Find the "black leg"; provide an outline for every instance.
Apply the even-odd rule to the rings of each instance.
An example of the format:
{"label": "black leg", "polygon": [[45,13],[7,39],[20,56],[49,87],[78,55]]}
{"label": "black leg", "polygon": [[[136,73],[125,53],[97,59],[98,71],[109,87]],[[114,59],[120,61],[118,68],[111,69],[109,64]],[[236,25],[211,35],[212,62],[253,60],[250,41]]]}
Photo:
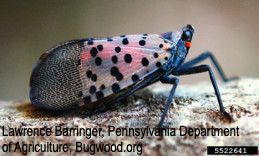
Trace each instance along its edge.
{"label": "black leg", "polygon": [[177,75],[183,75],[194,74],[198,73],[207,72],[208,70],[210,78],[214,89],[215,90],[215,94],[216,94],[220,109],[220,113],[221,111],[230,121],[233,120],[231,116],[225,111],[220,94],[214,75],[211,68],[207,65],[202,65],[198,66],[190,67],[188,69],[187,65],[185,68],[181,68],[176,71]]}
{"label": "black leg", "polygon": [[237,79],[237,77],[227,78],[225,74],[215,57],[211,52],[206,51],[206,52],[203,53],[197,57],[187,62],[180,66],[179,70],[185,70],[199,63],[208,58],[210,58],[215,66],[221,77],[224,82],[226,82],[232,80]]}
{"label": "black leg", "polygon": [[172,77],[163,77],[159,80],[163,83],[169,84],[173,84],[173,87],[172,88],[168,99],[167,104],[164,111],[159,123],[158,127],[161,128],[162,128],[163,123],[168,110],[169,110],[169,109],[171,105],[172,99],[174,95],[178,82],[179,82],[178,78]]}

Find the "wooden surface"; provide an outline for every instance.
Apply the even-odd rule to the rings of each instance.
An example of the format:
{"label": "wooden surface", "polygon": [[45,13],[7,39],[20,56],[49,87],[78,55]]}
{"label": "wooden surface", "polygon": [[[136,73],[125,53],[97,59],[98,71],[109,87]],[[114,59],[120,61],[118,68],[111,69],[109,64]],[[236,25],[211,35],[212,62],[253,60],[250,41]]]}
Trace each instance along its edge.
{"label": "wooden surface", "polygon": [[[52,142],[54,144],[59,143],[68,144],[72,155],[85,153],[75,152],[75,142],[81,142],[87,144],[118,144],[122,142],[125,146],[128,144],[142,144],[142,154],[147,155],[206,155],[207,146],[240,146],[242,145],[259,146],[259,79],[247,78],[242,78],[225,84],[218,80],[220,90],[226,111],[230,113],[234,120],[231,124],[219,111],[217,100],[210,83],[205,82],[189,85],[180,85],[177,90],[172,106],[169,111],[164,125],[176,129],[176,136],[166,136],[162,138],[155,136],[146,136],[142,139],[137,136],[121,136],[119,137],[114,135],[108,136],[108,126],[113,126],[116,128],[143,128],[147,127],[154,128],[158,123],[162,114],[170,89],[168,85],[156,85],[140,91],[123,101],[122,104],[112,109],[100,114],[89,116],[84,116],[85,108],[82,106],[73,110],[56,112],[52,112],[39,108],[28,102],[0,102],[0,139],[1,141],[0,148],[11,141],[14,143],[19,142],[23,144]],[[42,137],[36,136],[3,136],[3,126],[6,133],[12,128],[23,128],[27,127],[34,128],[50,128],[54,131],[55,126],[59,126],[71,128],[75,127],[102,128],[103,137],[92,137],[88,139],[84,136],[56,136],[54,135]],[[208,128],[212,127],[221,128],[234,128],[239,127],[239,136],[202,136],[195,138],[192,136],[179,136],[179,126],[185,126],[191,128]],[[115,154],[124,155],[137,155],[137,152],[118,152]],[[61,153],[44,153],[48,155],[64,155]],[[31,155],[37,155],[40,153],[28,153]],[[20,151],[12,154],[21,155]],[[102,155],[106,153],[96,153],[96,155]],[[4,152],[1,149],[1,156]]]}

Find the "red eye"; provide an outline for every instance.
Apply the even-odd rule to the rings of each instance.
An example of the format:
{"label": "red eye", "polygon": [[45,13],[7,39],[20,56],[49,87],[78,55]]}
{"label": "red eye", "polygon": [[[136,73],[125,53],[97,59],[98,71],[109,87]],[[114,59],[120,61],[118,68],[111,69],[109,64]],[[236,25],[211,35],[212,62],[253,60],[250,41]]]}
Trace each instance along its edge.
{"label": "red eye", "polygon": [[191,46],[191,42],[188,41],[186,44],[186,47],[190,48]]}

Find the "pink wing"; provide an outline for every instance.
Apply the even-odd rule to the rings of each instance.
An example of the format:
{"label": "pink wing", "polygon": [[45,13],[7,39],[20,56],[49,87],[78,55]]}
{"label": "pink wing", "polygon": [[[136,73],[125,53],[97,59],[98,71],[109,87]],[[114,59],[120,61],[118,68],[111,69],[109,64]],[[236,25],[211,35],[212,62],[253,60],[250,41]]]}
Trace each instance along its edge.
{"label": "pink wing", "polygon": [[84,99],[85,103],[93,102],[118,92],[123,89],[131,85],[144,78],[151,73],[157,70],[162,64],[166,62],[170,59],[172,54],[168,50],[171,43],[167,42],[159,35],[145,35],[133,35],[121,36],[105,39],[95,39],[88,41],[84,42],[84,46],[82,46],[80,57],[81,59],[81,63],[79,67],[79,71],[82,84],[82,96]]}

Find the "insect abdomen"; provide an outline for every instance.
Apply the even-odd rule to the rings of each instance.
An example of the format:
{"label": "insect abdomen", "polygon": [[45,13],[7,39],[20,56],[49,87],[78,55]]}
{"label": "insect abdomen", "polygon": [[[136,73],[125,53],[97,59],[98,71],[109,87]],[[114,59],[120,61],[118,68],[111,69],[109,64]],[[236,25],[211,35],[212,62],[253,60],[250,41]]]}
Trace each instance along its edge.
{"label": "insect abdomen", "polygon": [[81,102],[80,93],[82,89],[82,84],[79,75],[78,67],[80,64],[79,44],[71,42],[72,43],[63,44],[44,54],[40,59],[34,69],[31,78],[30,86],[31,84],[30,96],[32,103],[40,107],[41,107],[53,110],[61,110],[68,109]]}

